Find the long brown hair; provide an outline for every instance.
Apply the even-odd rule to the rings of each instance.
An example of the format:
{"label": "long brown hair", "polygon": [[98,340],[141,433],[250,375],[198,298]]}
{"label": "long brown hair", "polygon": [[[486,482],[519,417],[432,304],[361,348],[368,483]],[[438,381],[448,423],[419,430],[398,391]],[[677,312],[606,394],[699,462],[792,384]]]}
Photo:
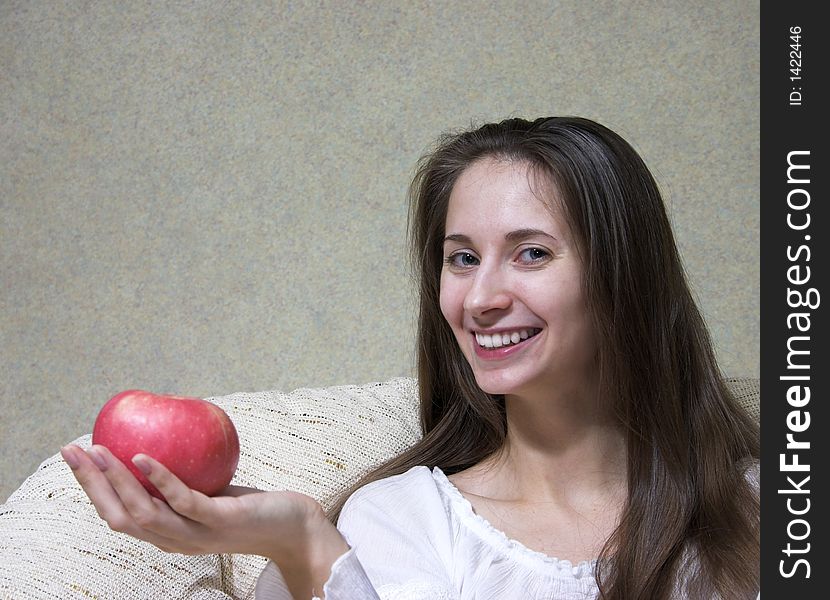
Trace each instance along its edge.
{"label": "long brown hair", "polygon": [[503,398],[481,391],[439,307],[442,243],[450,193],[461,172],[477,160],[488,157],[525,163],[554,182],[584,263],[584,291],[600,345],[598,374],[605,397],[615,398],[614,409],[627,438],[628,496],[618,527],[606,543],[597,562],[596,577],[604,600],[664,599],[679,591],[685,597],[754,598],[759,586],[759,505],[757,490],[740,469],[759,458],[759,428],[730,395],[716,362],[709,335],[688,287],[660,192],[649,170],[634,149],[615,132],[586,118],[556,117],[529,121],[516,118],[441,137],[436,150],[421,159],[410,189],[410,238],[413,263],[420,279],[417,361],[422,439],[405,452],[376,468],[335,500],[328,516],[335,522],[347,497],[362,485],[422,465],[441,468],[448,476],[477,464],[502,448],[507,429]]}

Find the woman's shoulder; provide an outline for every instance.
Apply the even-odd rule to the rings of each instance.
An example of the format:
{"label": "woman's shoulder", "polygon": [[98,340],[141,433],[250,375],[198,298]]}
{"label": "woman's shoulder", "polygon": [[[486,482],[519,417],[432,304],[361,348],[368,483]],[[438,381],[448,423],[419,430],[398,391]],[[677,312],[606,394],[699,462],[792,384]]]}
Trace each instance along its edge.
{"label": "woman's shoulder", "polygon": [[337,527],[351,543],[361,543],[367,540],[397,540],[400,544],[417,546],[431,543],[448,548],[451,542],[451,516],[430,468],[425,466],[418,466],[400,474],[384,478],[367,484],[352,494],[346,502],[339,516]]}
{"label": "woman's shoulder", "polygon": [[433,512],[441,508],[442,504],[436,482],[431,469],[426,466],[415,466],[403,473],[383,478],[364,485],[351,495],[345,504],[343,510],[343,514],[349,514],[357,510],[378,509],[395,513],[407,513],[428,511]]}
{"label": "woman's shoulder", "polygon": [[390,495],[408,494],[416,490],[422,490],[425,486],[427,490],[434,482],[431,470],[426,466],[415,466],[400,474],[390,476],[368,483],[357,490],[351,497],[369,498]]}

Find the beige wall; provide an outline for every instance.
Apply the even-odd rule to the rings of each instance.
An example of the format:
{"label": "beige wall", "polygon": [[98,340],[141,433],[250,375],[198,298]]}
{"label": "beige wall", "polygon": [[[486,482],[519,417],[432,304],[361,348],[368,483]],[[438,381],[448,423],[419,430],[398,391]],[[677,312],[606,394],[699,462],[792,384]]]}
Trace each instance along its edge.
{"label": "beige wall", "polygon": [[412,373],[412,297],[404,251],[405,190],[417,158],[443,130],[514,115],[580,114],[615,128],[640,150],[666,194],[681,248],[726,374],[758,375],[759,9],[757,0],[647,1],[259,2],[43,2],[6,0],[0,4],[0,416],[0,502],[61,445],[90,430],[98,409],[112,394],[131,387],[204,396],[240,391],[363,382]]}

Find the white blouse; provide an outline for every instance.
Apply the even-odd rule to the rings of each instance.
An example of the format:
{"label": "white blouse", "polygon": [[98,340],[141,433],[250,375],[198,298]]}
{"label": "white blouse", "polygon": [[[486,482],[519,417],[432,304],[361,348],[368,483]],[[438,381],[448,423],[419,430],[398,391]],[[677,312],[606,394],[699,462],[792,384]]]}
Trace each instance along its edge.
{"label": "white blouse", "polygon": [[[338,528],[352,548],[334,562],[330,578],[323,589],[326,600],[481,600],[528,599],[584,600],[597,598],[598,590],[594,577],[595,561],[585,561],[576,565],[535,551],[508,537],[474,512],[470,503],[436,466],[432,471],[420,465],[400,475],[374,482],[360,489],[347,500],[338,521]],[[256,600],[290,600],[291,596],[275,564],[270,561],[257,580]]]}

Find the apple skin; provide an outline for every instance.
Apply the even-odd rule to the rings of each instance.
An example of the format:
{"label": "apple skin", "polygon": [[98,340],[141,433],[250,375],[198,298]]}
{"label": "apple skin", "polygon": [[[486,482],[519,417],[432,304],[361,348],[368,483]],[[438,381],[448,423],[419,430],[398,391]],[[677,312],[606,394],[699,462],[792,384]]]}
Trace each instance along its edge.
{"label": "apple skin", "polygon": [[157,394],[140,390],[127,390],[116,395],[103,406],[96,419],[93,430],[92,443],[103,445],[128,468],[152,495],[163,500],[163,496],[133,464],[131,459],[138,453],[149,455],[164,465],[189,487],[210,496],[216,495],[229,484],[237,468],[239,457],[239,438],[232,421],[221,408],[205,400],[197,398]]}

